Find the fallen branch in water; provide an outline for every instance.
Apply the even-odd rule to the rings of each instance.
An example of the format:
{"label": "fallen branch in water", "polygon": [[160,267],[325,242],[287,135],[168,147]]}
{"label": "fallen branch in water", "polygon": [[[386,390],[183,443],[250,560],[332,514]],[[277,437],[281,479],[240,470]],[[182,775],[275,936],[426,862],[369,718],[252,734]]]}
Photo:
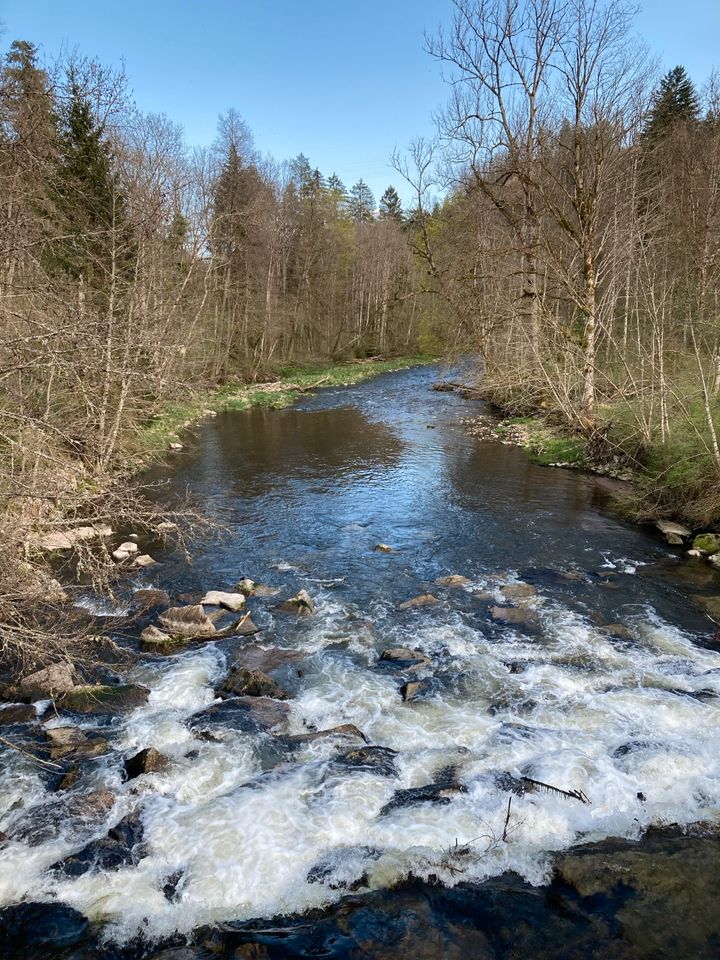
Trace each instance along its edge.
{"label": "fallen branch in water", "polygon": [[581,790],[565,790],[546,783],[524,776],[520,778],[523,783],[528,785],[531,790],[539,789],[551,794],[578,800],[584,804],[588,804],[591,802],[585,793]]}
{"label": "fallen branch in water", "polygon": [[39,758],[30,752],[1,736],[0,737],[0,743],[11,749],[24,755],[34,762],[42,766],[51,768],[60,771],[64,770],[61,765]]}
{"label": "fallen branch in water", "polygon": [[503,842],[507,842],[507,831],[510,819],[511,812],[512,794],[508,799],[507,811],[503,829],[502,838],[501,838]]}

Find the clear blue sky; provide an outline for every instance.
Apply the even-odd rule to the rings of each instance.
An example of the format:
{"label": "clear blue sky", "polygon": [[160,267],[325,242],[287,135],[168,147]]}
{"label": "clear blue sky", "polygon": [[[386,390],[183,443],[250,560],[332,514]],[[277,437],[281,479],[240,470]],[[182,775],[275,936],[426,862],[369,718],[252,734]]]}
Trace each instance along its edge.
{"label": "clear blue sky", "polygon": [[[388,164],[391,150],[432,131],[431,113],[445,100],[446,92],[439,69],[423,50],[423,32],[450,18],[451,0],[151,0],[111,3],[100,0],[0,0],[0,19],[4,24],[3,49],[14,39],[31,39],[50,59],[66,46],[115,65],[124,59],[136,101],[143,110],[161,112],[183,124],[189,143],[208,144],[213,138],[218,113],[234,106],[252,127],[259,150],[282,160],[303,152],[326,176],[335,170],[349,186],[362,176],[378,195],[390,181],[401,185]],[[713,65],[720,67],[720,0],[645,0],[637,28],[660,58],[665,69],[682,62],[698,85],[705,80]]]}

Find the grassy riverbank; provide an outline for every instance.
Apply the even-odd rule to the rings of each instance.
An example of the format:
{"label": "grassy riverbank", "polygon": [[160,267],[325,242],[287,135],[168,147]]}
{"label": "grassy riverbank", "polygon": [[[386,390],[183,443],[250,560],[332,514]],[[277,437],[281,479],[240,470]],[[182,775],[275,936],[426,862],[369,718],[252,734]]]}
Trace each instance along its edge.
{"label": "grassy riverbank", "polygon": [[178,402],[168,403],[161,413],[141,426],[137,435],[138,462],[163,454],[173,442],[179,442],[182,431],[204,416],[228,410],[243,410],[255,406],[278,408],[290,405],[303,393],[319,388],[353,385],[382,374],[434,362],[436,358],[428,355],[413,356],[355,362],[325,363],[278,366],[273,373],[273,379],[259,383],[236,383],[201,392],[193,392],[188,398]]}
{"label": "grassy riverbank", "polygon": [[625,404],[605,404],[599,407],[592,431],[573,430],[558,412],[551,410],[532,410],[514,398],[492,392],[482,395],[499,410],[501,420],[481,418],[468,424],[470,431],[480,436],[490,436],[521,447],[540,465],[576,468],[631,482],[619,505],[630,519],[640,522],[662,518],[679,520],[694,529],[716,528],[720,521],[720,482],[704,411],[700,405],[683,404],[677,410],[669,409],[665,437],[642,434],[642,412]]}

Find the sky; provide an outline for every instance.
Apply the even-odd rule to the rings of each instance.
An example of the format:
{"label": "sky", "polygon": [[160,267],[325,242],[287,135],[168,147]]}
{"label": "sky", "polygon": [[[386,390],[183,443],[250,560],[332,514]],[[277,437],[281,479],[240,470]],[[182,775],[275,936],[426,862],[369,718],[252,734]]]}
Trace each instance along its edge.
{"label": "sky", "polygon": [[[398,176],[389,165],[393,148],[405,148],[414,137],[432,135],[432,116],[448,96],[439,67],[424,50],[424,34],[451,20],[452,0],[134,0],[112,3],[97,0],[0,0],[3,50],[14,39],[31,39],[49,60],[65,49],[75,49],[113,66],[124,62],[135,100],[142,110],[163,113],[182,124],[189,144],[208,145],[214,137],[218,114],[233,106],[250,125],[259,151],[283,160],[304,153],[326,176],[335,171],[349,187],[362,176],[378,197],[391,182],[405,195]],[[681,62],[699,86],[720,62],[720,0],[646,0],[637,19],[637,29],[658,56],[663,71]]]}

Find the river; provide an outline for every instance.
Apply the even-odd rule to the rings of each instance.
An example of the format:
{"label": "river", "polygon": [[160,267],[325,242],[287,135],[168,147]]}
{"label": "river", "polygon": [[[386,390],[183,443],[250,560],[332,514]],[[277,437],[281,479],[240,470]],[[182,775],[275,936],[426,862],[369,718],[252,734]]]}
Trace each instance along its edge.
{"label": "river", "polygon": [[[554,854],[609,837],[638,840],[650,826],[704,822],[716,816],[720,797],[720,653],[711,646],[714,628],[697,596],[717,593],[717,575],[700,562],[684,560],[655,533],[622,522],[599,479],[578,472],[537,466],[520,449],[469,437],[460,420],[483,410],[482,404],[431,390],[439,370],[422,367],[304,397],[290,409],[224,413],[205,421],[180,455],[147,477],[164,483],[156,495],[169,503],[187,490],[218,525],[218,533],[193,543],[191,565],[182,554],[151,545],[158,564],[137,575],[132,587],[162,587],[181,602],[194,602],[207,589],[230,590],[244,576],[280,591],[247,601],[260,632],[255,638],[193,645],[177,656],[141,657],[131,676],[151,689],[148,704],[106,725],[113,751],[93,764],[82,785],[115,791],[114,820],[139,808],[144,852],[136,864],[67,878],[47,869],[106,830],[110,821],[85,834],[69,827],[34,845],[11,841],[0,854],[0,903],[56,897],[103,924],[104,938],[122,945],[141,935],[158,940],[203,927],[324,910],[351,894],[366,906],[403,880],[449,894],[513,872],[533,888],[550,881]],[[207,714],[231,660],[248,645],[294,652],[276,660],[272,675],[291,696],[282,730],[250,729],[230,714]],[[13,819],[54,801],[46,776],[20,756],[6,755],[0,778],[0,828],[12,836]],[[122,758],[151,745],[173,760],[164,772],[124,783]],[[301,588],[313,596],[316,614],[300,618],[277,613],[277,604]],[[374,749],[351,759],[366,743],[306,733],[354,724]],[[422,653],[419,665],[380,660],[382,650],[401,647]],[[399,691],[407,680],[421,680],[416,698],[405,702]],[[439,602],[405,609],[400,604],[427,593]],[[576,796],[535,788],[524,778],[549,784]],[[435,582],[452,574],[467,578],[460,586]],[[136,633],[124,631],[121,643],[136,645]],[[238,956],[295,956],[281,951]],[[89,730],[101,723],[94,717],[80,721]]]}

